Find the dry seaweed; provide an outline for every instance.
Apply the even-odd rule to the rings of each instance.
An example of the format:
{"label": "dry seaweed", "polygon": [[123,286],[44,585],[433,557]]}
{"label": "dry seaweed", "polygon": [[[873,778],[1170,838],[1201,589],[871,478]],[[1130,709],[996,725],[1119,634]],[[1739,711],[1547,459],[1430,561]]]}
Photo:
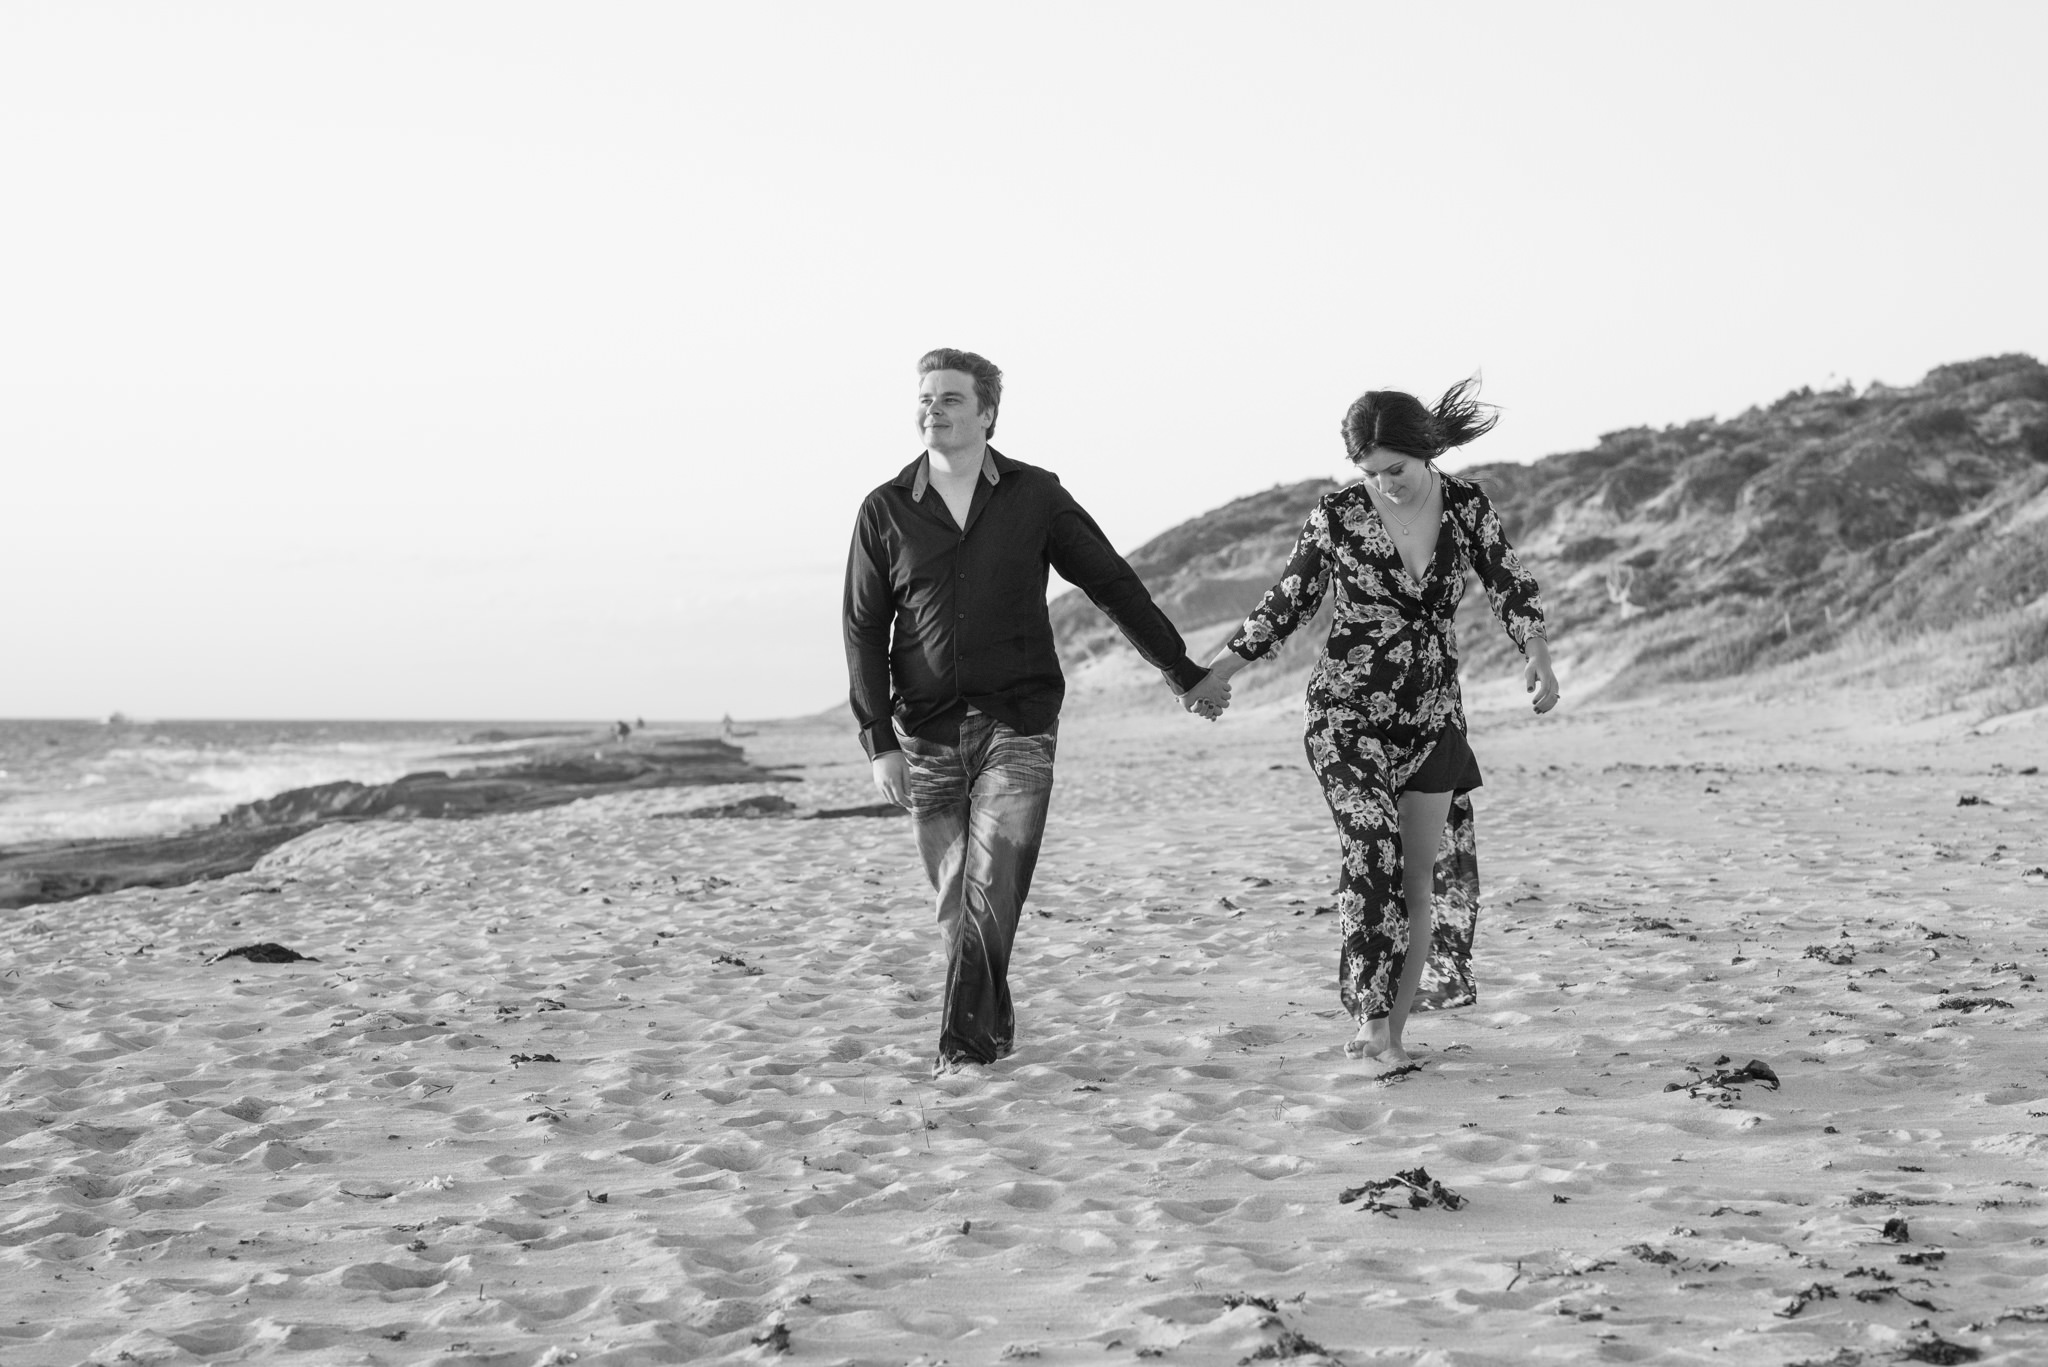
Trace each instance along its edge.
{"label": "dry seaweed", "polygon": [[1395,1215],[1399,1209],[1424,1209],[1434,1205],[1449,1210],[1459,1210],[1467,1204],[1467,1199],[1433,1179],[1424,1168],[1418,1167],[1387,1178],[1346,1189],[1339,1194],[1340,1203],[1358,1203],[1360,1210]]}
{"label": "dry seaweed", "polygon": [[[1752,1059],[1740,1068],[1731,1069],[1720,1067],[1730,1061],[1726,1055],[1715,1059],[1715,1072],[1695,1077],[1691,1081],[1667,1083],[1664,1092],[1685,1091],[1697,1098],[1704,1091],[1719,1091],[1736,1098],[1740,1097],[1739,1085],[1752,1082],[1760,1083],[1774,1090],[1781,1086],[1779,1077],[1771,1067],[1760,1060]],[[1698,1065],[1687,1065],[1690,1071],[1700,1073]]]}
{"label": "dry seaweed", "polygon": [[1333,1357],[1330,1351],[1318,1343],[1290,1328],[1282,1328],[1279,1337],[1274,1343],[1266,1345],[1239,1360],[1239,1367],[1255,1362],[1281,1360],[1301,1356],[1314,1356]]}
{"label": "dry seaweed", "polygon": [[290,948],[274,942],[259,942],[234,948],[215,955],[208,963],[216,963],[229,958],[241,958],[253,963],[320,962],[316,957],[304,955]]}
{"label": "dry seaweed", "polygon": [[1837,1298],[1838,1293],[1831,1284],[1815,1282],[1796,1292],[1773,1313],[1776,1317],[1789,1319],[1798,1316],[1810,1305],[1821,1300]]}

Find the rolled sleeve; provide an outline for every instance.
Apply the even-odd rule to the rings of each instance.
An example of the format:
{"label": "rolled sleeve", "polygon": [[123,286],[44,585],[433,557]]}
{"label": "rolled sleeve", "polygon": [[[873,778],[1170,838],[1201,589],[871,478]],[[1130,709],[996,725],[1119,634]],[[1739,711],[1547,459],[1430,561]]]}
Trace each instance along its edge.
{"label": "rolled sleeve", "polygon": [[880,528],[866,505],[857,519],[848,556],[842,616],[850,685],[849,700],[864,750],[871,759],[901,748],[891,720],[892,707],[889,656],[894,609],[884,548],[880,544]]}

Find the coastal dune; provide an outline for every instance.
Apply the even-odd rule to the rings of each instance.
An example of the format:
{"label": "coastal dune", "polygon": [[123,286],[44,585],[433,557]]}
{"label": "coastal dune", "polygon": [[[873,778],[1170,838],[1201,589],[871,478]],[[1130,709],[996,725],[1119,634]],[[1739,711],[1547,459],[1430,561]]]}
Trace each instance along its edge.
{"label": "coastal dune", "polygon": [[[763,726],[746,759],[803,780],[628,792],[504,816],[334,824],[282,845],[245,874],[10,912],[1,973],[0,1360],[17,1363],[234,1361],[288,1349],[313,1362],[1244,1362],[2037,1362],[2048,1337],[2048,1083],[2040,970],[2048,958],[2048,788],[2038,724],[1979,734],[1957,717],[1897,717],[1886,700],[1700,691],[1532,717],[1475,706],[1482,906],[1476,1007],[1416,1020],[1424,1067],[1383,1080],[1346,1058],[1334,986],[1333,831],[1300,752],[1298,708],[1275,702],[1202,726],[1168,705],[1068,718],[1047,845],[1014,970],[1021,1045],[995,1068],[930,1079],[941,967],[905,820],[804,818],[874,801],[851,736],[819,722]],[[310,957],[276,964],[217,955],[264,942]]]}

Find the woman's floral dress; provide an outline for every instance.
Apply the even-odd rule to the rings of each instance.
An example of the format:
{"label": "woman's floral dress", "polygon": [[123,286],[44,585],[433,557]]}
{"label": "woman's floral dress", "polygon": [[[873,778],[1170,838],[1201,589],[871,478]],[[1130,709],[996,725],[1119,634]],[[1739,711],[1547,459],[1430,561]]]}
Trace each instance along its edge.
{"label": "woman's floral dress", "polygon": [[[1443,516],[1429,568],[1419,583],[1407,572],[1364,485],[1356,483],[1321,498],[1304,525],[1283,576],[1248,617],[1229,647],[1246,660],[1259,660],[1316,613],[1328,588],[1336,589],[1330,636],[1306,692],[1306,751],[1339,829],[1344,862],[1337,900],[1342,938],[1338,986],[1345,1008],[1361,1022],[1390,1014],[1409,939],[1397,797],[1447,727],[1466,727],[1458,683],[1454,615],[1465,590],[1465,565],[1475,571],[1518,650],[1544,631],[1544,614],[1534,579],[1522,568],[1486,495],[1473,482],[1441,476]],[[1464,1007],[1477,999],[1470,961],[1479,899],[1475,836],[1470,797],[1455,797],[1436,859],[1432,949],[1414,1008]]]}

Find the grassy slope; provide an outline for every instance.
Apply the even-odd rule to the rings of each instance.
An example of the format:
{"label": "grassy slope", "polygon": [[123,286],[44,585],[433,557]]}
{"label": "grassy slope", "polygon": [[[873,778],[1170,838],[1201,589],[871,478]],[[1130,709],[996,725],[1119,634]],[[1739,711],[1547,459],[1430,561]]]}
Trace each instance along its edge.
{"label": "grassy slope", "polygon": [[[1531,464],[1456,467],[1488,488],[1518,546],[1545,586],[1558,652],[1581,695],[1627,696],[1671,684],[1748,676],[1921,687],[1932,697],[1997,713],[2048,702],[2048,369],[2026,356],[2007,356],[1941,367],[1911,387],[1793,393],[1732,418],[1607,434],[1593,449],[1555,455]],[[1308,506],[1332,484],[1313,482],[1266,489],[1173,529],[1133,553],[1131,561],[1200,650],[1213,646],[1277,575]],[[1053,618],[1077,695],[1125,695],[1154,681],[1112,626],[1078,593],[1054,601]],[[1474,589],[1459,623],[1469,677],[1511,674],[1511,649]],[[1252,697],[1298,693],[1321,632],[1307,631],[1278,662],[1243,678]]]}

